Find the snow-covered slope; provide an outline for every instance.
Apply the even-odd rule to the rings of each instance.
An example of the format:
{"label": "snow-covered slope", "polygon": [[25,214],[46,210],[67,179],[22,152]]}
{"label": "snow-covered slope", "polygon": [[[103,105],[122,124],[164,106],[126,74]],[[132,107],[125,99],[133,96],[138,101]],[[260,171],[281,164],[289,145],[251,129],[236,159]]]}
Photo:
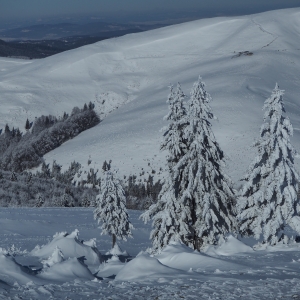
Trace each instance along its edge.
{"label": "snow-covered slope", "polygon": [[[23,127],[28,116],[30,120],[42,114],[61,114],[65,111],[69,112],[74,105],[82,106],[84,102],[95,101],[97,112],[103,112],[103,122],[53,151],[44,157],[49,161],[55,159],[60,163],[66,165],[75,160],[86,165],[89,155],[93,161],[91,166],[101,168],[104,160],[112,159],[122,174],[139,173],[142,168],[150,173],[153,167],[158,173],[159,168],[164,165],[164,154],[159,152],[160,129],[165,123],[162,118],[167,112],[168,85],[180,81],[187,95],[198,75],[202,76],[213,99],[213,110],[220,120],[212,125],[219,142],[229,158],[228,165],[230,175],[236,180],[242,175],[254,155],[254,150],[249,147],[258,135],[263,116],[262,109],[263,101],[268,98],[277,81],[281,88],[286,90],[285,98],[286,108],[295,130],[294,145],[300,150],[299,132],[300,128],[300,72],[300,48],[299,44],[300,22],[300,8],[296,8],[240,17],[205,19],[108,40],[56,55],[45,59],[33,61],[20,61],[9,59],[0,59],[0,81],[1,121],[2,127],[6,122]],[[254,55],[234,57],[239,51],[251,51]]]}

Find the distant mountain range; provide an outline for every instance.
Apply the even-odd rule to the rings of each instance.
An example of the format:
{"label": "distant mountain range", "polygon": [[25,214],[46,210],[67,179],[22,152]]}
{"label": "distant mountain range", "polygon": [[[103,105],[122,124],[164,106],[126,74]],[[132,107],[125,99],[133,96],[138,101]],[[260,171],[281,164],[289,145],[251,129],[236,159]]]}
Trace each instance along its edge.
{"label": "distant mountain range", "polygon": [[105,39],[122,36],[127,34],[140,32],[162,26],[160,25],[133,25],[98,22],[97,23],[83,24],[78,24],[64,23],[51,25],[47,24],[37,25],[6,30],[2,30],[0,33],[0,57],[9,57],[29,59],[44,58],[64,51],[73,49],[100,41]]}
{"label": "distant mountain range", "polygon": [[11,29],[2,30],[0,33],[0,39],[7,40],[50,40],[73,36],[84,36],[103,37],[108,38],[114,36],[118,36],[123,35],[127,33],[131,33],[143,31],[156,28],[162,25],[145,25],[123,24],[114,23],[98,22],[92,22],[94,23],[82,24],[70,23],[48,24],[43,24],[24,27],[20,27]]}

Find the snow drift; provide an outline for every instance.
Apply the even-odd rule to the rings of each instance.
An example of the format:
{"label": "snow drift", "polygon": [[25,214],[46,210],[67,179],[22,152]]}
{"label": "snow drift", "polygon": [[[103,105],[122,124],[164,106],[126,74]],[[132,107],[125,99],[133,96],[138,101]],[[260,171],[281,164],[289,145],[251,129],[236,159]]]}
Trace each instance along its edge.
{"label": "snow drift", "polygon": [[227,236],[224,240],[220,241],[218,246],[209,246],[204,252],[208,255],[212,256],[219,255],[228,256],[240,253],[249,253],[253,252],[253,249],[249,246],[240,241],[231,235]]}
{"label": "snow drift", "polygon": [[57,247],[61,250],[65,259],[69,258],[79,258],[84,257],[84,262],[88,265],[96,265],[100,264],[101,260],[101,255],[96,249],[98,248],[93,248],[79,241],[78,236],[79,233],[77,229],[70,234],[65,233],[67,232],[61,232],[54,235],[53,239],[50,243],[46,245],[41,247],[37,247],[31,251],[31,255],[36,256],[42,259],[47,259],[53,255],[53,253]]}
{"label": "snow drift", "polygon": [[205,271],[213,272],[217,269],[222,270],[234,270],[242,267],[232,262],[225,261],[219,258],[215,258],[199,252],[198,251],[194,251],[190,248],[178,242],[172,242],[163,250],[161,254],[154,257],[164,265],[173,268],[179,269],[184,271],[188,271],[191,269],[202,272]]}
{"label": "snow drift", "polygon": [[112,257],[105,262],[100,265],[98,270],[97,275],[99,277],[110,277],[118,274],[120,270],[124,267],[125,263],[123,263],[119,260],[118,256],[114,255]]}
{"label": "snow drift", "polygon": [[55,281],[65,282],[75,280],[73,279],[78,279],[86,281],[87,280],[92,280],[95,278],[92,274],[90,270],[79,260],[76,258],[70,258],[66,260],[55,264],[43,270],[38,276],[40,278]]}
{"label": "snow drift", "polygon": [[1,253],[0,254],[0,281],[9,285],[11,285],[17,282],[20,284],[25,284],[31,282],[41,283],[42,281],[37,278],[31,274],[30,275],[30,270],[23,267],[17,263],[16,262],[13,257],[7,256]]}
{"label": "snow drift", "polygon": [[126,264],[119,272],[115,278],[118,281],[136,281],[151,277],[151,278],[169,276],[173,275],[174,276],[181,274],[181,271],[174,269],[164,265],[155,258],[150,256],[149,254],[143,253],[135,258],[131,261]]}

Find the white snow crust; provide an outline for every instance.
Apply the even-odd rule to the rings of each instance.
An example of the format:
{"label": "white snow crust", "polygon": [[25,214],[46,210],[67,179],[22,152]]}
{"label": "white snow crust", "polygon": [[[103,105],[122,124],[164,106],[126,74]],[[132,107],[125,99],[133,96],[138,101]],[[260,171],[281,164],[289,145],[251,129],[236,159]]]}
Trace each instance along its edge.
{"label": "white snow crust", "polygon": [[[0,257],[0,299],[67,299],[153,299],[171,299],[175,297],[182,299],[267,299],[292,299],[298,297],[300,288],[300,244],[296,243],[279,245],[275,247],[251,247],[245,244],[248,240],[229,236],[219,245],[200,254],[179,243],[172,243],[156,256],[151,256],[144,251],[150,246],[149,234],[151,230],[150,225],[145,225],[138,218],[141,212],[129,210],[130,218],[134,224],[133,239],[126,241],[120,241],[121,247],[133,255],[132,261],[120,262],[121,257],[115,256],[105,258],[105,262],[98,264],[96,269],[92,266],[84,264],[73,248],[78,244],[70,244],[68,250],[73,253],[69,259],[65,254],[63,259],[56,259],[59,252],[57,247],[47,258],[54,263],[50,266],[46,266],[41,263],[44,259],[33,255],[32,249],[38,244],[46,244],[40,249],[47,248],[55,239],[73,241],[78,235],[87,240],[96,237],[98,250],[104,254],[111,248],[111,240],[109,236],[100,236],[101,231],[93,219],[93,208],[1,208],[0,213],[1,224],[0,229],[1,252]],[[18,251],[12,256],[7,256],[7,250],[13,243]],[[66,231],[71,232],[70,228],[78,228],[70,234],[71,238],[64,237]],[[53,229],[59,232],[53,239]],[[22,250],[28,249],[27,253]]]}

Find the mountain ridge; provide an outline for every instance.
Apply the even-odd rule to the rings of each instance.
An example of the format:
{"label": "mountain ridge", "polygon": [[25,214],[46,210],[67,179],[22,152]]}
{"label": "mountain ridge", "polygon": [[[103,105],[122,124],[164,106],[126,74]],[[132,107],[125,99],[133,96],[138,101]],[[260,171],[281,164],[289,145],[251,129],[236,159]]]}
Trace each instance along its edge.
{"label": "mountain ridge", "polygon": [[[299,135],[300,121],[298,121],[300,112],[299,105],[300,78],[299,74],[300,54],[297,43],[300,30],[300,8],[267,12],[248,16],[210,18],[167,27],[99,42],[37,61],[23,62],[18,60],[0,59],[0,99],[2,103],[1,118],[1,127],[6,123],[22,127],[27,117],[31,120],[42,114],[60,114],[65,110],[69,112],[74,105],[80,106],[89,100],[94,102],[103,122],[44,156],[49,163],[54,159],[59,163],[67,166],[73,159],[85,165],[90,156],[95,168],[101,169],[103,161],[111,159],[122,175],[141,173],[142,168],[150,173],[155,169],[155,177],[160,178],[159,169],[165,165],[165,153],[159,152],[160,128],[167,124],[162,120],[168,109],[166,103],[169,83],[181,82],[184,91],[188,95],[194,81],[201,75],[207,84],[207,90],[213,97],[212,107],[219,120],[212,125],[217,139],[228,158],[228,172],[235,182],[240,178],[255,155],[255,149],[249,147],[259,135],[259,129],[263,119],[262,106],[265,99],[269,97],[276,81],[286,91],[285,100],[288,115],[295,129],[295,136],[292,141],[295,145],[296,149],[300,149]],[[254,54],[235,57],[238,52],[248,51]]]}

